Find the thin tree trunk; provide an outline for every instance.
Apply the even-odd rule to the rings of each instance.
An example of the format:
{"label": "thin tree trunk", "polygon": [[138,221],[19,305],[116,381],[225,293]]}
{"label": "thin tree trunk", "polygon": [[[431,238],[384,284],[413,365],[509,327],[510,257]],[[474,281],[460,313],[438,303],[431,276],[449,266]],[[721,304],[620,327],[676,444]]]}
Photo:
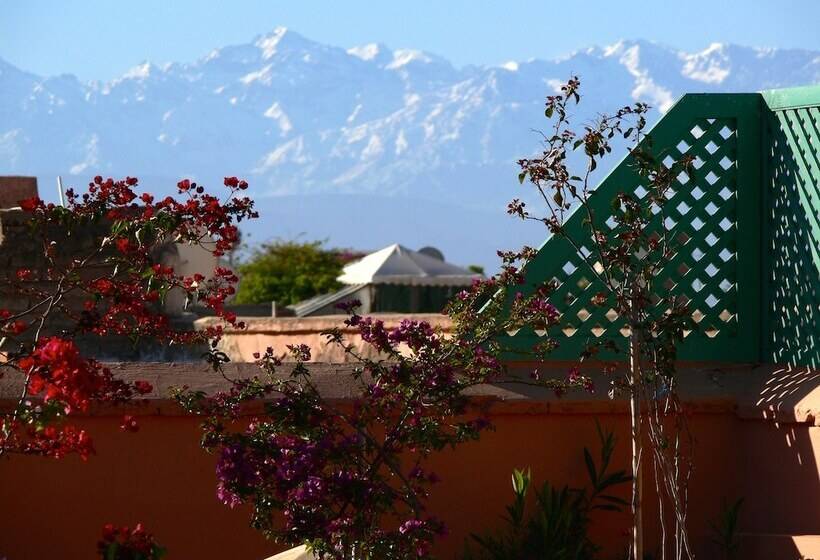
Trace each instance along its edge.
{"label": "thin tree trunk", "polygon": [[643,560],[643,534],[642,511],[643,488],[642,465],[642,436],[640,392],[639,388],[640,380],[640,352],[639,343],[635,328],[633,326],[630,338],[630,367],[629,372],[630,380],[630,419],[632,450],[632,474],[633,478],[632,487],[632,551],[634,560]]}

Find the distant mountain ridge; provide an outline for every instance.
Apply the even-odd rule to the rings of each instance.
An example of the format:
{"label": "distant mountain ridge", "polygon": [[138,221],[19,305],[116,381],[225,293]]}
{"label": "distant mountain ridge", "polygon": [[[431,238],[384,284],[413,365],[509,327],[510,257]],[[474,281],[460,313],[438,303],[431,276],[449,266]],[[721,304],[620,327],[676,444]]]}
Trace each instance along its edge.
{"label": "distant mountain ridge", "polygon": [[[578,119],[640,99],[665,112],[683,92],[752,91],[820,82],[820,51],[751,48],[717,43],[694,54],[646,41],[622,41],[614,45],[579,50],[557,60],[512,61],[500,66],[455,67],[444,58],[422,51],[372,44],[346,49],[321,44],[281,27],[249,43],[220,48],[192,63],[142,64],[109,82],[82,82],[70,75],[41,78],[0,60],[0,174],[64,175],[69,182],[84,182],[92,174],[147,176],[170,184],[179,177],[188,175],[210,183],[227,174],[245,176],[251,181],[256,196],[309,195],[320,205],[323,195],[366,194],[447,204],[466,213],[453,218],[456,228],[471,211],[495,211],[515,193],[515,160],[537,149],[538,137],[531,131],[543,125],[543,98],[570,75],[580,75],[587,98]],[[333,242],[345,243],[342,207],[338,223],[331,235]],[[311,215],[293,217],[293,226],[312,232]],[[373,242],[373,247],[405,241],[397,236]],[[277,235],[275,224],[257,225],[270,235]]]}

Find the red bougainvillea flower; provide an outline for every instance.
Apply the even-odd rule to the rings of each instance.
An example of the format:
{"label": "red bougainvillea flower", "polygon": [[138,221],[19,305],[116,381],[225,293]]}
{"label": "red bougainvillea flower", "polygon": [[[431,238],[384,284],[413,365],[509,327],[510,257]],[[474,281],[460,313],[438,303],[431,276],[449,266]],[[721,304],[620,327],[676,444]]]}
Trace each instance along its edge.
{"label": "red bougainvillea flower", "polygon": [[29,326],[25,321],[21,320],[17,320],[10,323],[5,326],[6,330],[15,335],[19,335],[28,330]]}
{"label": "red bougainvillea flower", "polygon": [[84,461],[95,452],[91,438],[87,432],[71,425],[67,425],[62,427],[48,426],[31,434],[29,439],[22,446],[22,453],[40,455],[59,459],[71,454],[78,454]]}
{"label": "red bougainvillea flower", "polygon": [[[122,180],[95,176],[83,194],[67,189],[65,206],[57,206],[35,197],[20,201],[36,245],[43,248],[41,255],[34,255],[33,265],[10,271],[5,281],[7,301],[29,302],[29,309],[0,310],[0,332],[6,339],[3,373],[19,374],[25,390],[15,410],[0,413],[0,455],[13,452],[59,457],[73,451],[86,457],[94,451],[88,433],[64,424],[68,415],[88,410],[97,403],[122,403],[154,391],[150,383],[143,381],[130,383],[117,379],[103,364],[82,355],[73,337],[126,337],[132,340],[153,340],[165,344],[206,344],[212,349],[223,332],[220,324],[200,330],[177,330],[164,311],[165,297],[169,292],[180,293],[186,300],[209,308],[235,328],[244,328],[234,314],[225,309],[225,302],[235,291],[237,275],[222,266],[185,277],[160,260],[169,243],[193,245],[217,257],[234,248],[239,240],[238,222],[256,217],[252,201],[239,193],[249,185],[236,177],[225,178],[227,193],[223,199],[206,192],[203,186],[184,179],[177,184],[179,196],[157,198],[148,193],[136,193],[138,179],[129,176]],[[80,240],[67,255],[56,249],[68,237]],[[122,429],[134,431],[137,424],[132,416],[123,420]],[[52,315],[60,315],[60,330],[52,329]]]}
{"label": "red bougainvillea flower", "polygon": [[73,341],[57,337],[49,337],[41,340],[33,352],[19,361],[18,366],[29,375],[29,392],[32,396],[43,395],[45,401],[57,401],[63,405],[66,414],[76,410],[87,411],[92,401],[102,401],[119,402],[129,399],[135,394],[142,394],[152,391],[151,385],[143,381],[132,386],[114,378],[110,370],[95,360],[83,358]]}
{"label": "red bougainvillea flower", "polygon": [[29,212],[31,212],[38,208],[42,206],[42,200],[37,197],[32,197],[19,201],[19,204],[22,210]]}
{"label": "red bougainvillea flower", "polygon": [[98,542],[97,548],[100,555],[104,560],[158,560],[165,555],[165,549],[159,546],[153,536],[147,532],[140,522],[132,530],[127,526],[118,527],[110,523],[103,526],[101,538]]}
{"label": "red bougainvillea flower", "polygon": [[123,431],[135,432],[139,430],[139,426],[136,420],[132,415],[126,415],[123,417],[123,421],[120,427]]}

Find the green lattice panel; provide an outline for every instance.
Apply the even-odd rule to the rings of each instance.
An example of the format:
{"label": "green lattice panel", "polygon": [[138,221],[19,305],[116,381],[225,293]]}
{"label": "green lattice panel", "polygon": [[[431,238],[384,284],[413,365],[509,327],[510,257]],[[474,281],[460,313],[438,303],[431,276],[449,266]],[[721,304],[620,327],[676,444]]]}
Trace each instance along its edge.
{"label": "green lattice panel", "polygon": [[[656,289],[688,297],[699,330],[688,335],[680,354],[685,359],[737,362],[765,362],[820,367],[820,86],[751,94],[687,94],[652,130],[654,145],[668,163],[684,154],[694,155],[697,169],[695,180],[679,177],[663,224],[659,215],[653,226],[665,230],[680,246],[675,258],[656,279]],[[622,341],[626,332],[611,305],[600,308],[589,306],[590,297],[600,289],[581,255],[589,255],[580,216],[573,216],[566,225],[570,234],[583,243],[578,253],[562,239],[547,239],[534,261],[527,266],[527,290],[551,279],[556,284],[555,301],[564,311],[564,331],[548,333],[523,329],[502,338],[509,348],[527,350],[547,334],[562,342],[556,358],[574,359],[589,339],[610,334]],[[596,216],[608,215],[610,198],[623,188],[644,196],[645,190],[625,159],[598,187],[593,204]]]}
{"label": "green lattice panel", "polygon": [[767,264],[765,272],[767,292],[764,346],[765,360],[777,363],[820,367],[820,107],[820,87],[813,97],[815,105],[774,110],[767,117],[767,197],[766,214],[768,234],[764,249]]}
{"label": "green lattice panel", "polygon": [[[740,152],[750,153],[749,135],[756,135],[759,100],[752,96],[687,96],[651,131],[655,147],[667,167],[683,155],[695,156],[695,177],[678,176],[663,221],[657,209],[654,227],[657,232],[665,231],[680,246],[676,257],[656,280],[656,291],[671,292],[688,298],[698,329],[688,334],[681,354],[690,359],[754,360],[757,352],[758,314],[739,307],[739,245],[749,248],[749,240],[739,243],[739,213],[757,208],[757,184],[750,184],[742,194],[738,190],[739,180],[758,175],[756,162],[739,166]],[[553,296],[556,304],[563,312],[562,330],[548,333],[525,328],[509,333],[502,342],[515,349],[527,350],[548,334],[561,342],[555,358],[574,358],[589,340],[603,336],[618,340],[624,349],[628,332],[611,304],[603,307],[590,306],[590,297],[602,289],[582,255],[586,255],[594,266],[601,266],[588,249],[593,247],[579,215],[574,215],[567,223],[568,232],[582,244],[578,253],[562,238],[550,238],[545,242],[536,258],[527,268],[527,288],[531,289],[545,281],[551,281],[558,287]],[[640,198],[647,194],[646,187],[625,160],[600,184],[592,203],[597,217],[609,214],[609,201],[619,190],[630,189]],[[752,279],[744,285],[744,294],[758,295],[759,252],[756,247],[743,258],[744,272],[753,271]],[[747,132],[742,148],[738,139],[738,121],[744,122]],[[605,221],[612,235],[618,234],[613,216]],[[760,218],[743,220],[744,232]],[[741,330],[739,320],[748,317],[747,323]]]}
{"label": "green lattice panel", "polygon": [[685,297],[692,310],[692,317],[698,328],[694,336],[719,337],[735,337],[737,333],[737,147],[736,122],[732,119],[708,119],[694,123],[688,134],[675,151],[676,158],[686,154],[694,155],[696,172],[693,179],[681,175],[668,205],[670,209],[663,228],[679,246],[676,255],[657,280],[656,289]]}

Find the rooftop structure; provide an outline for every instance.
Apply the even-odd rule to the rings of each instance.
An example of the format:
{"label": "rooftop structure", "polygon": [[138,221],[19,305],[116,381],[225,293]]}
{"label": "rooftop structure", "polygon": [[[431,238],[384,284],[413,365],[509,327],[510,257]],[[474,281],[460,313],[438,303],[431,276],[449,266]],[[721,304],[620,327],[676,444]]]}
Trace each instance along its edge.
{"label": "rooftop structure", "polygon": [[289,307],[295,315],[300,317],[343,313],[335,306],[344,301],[358,300],[362,303],[361,312],[414,313],[440,312],[445,306],[447,301],[459,290],[469,286],[481,275],[445,261],[442,254],[434,248],[425,248],[418,251],[411,250],[398,244],[393,244],[346,265],[338,279],[345,287],[334,293],[320,295]]}
{"label": "rooftop structure", "polygon": [[482,276],[463,268],[446,262],[440,252],[431,248],[414,251],[397,244],[393,244],[345,266],[338,280],[345,284],[392,284],[422,286],[469,286],[473,280]]}

